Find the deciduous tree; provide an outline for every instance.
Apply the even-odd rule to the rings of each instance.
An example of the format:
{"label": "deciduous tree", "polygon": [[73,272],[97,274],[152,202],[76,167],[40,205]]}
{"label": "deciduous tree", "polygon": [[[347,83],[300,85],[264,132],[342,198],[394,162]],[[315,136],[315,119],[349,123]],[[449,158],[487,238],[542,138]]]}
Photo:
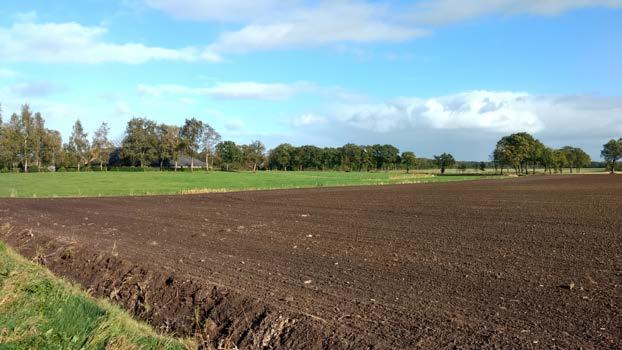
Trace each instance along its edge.
{"label": "deciduous tree", "polygon": [[615,173],[615,165],[618,160],[622,157],[622,138],[618,139],[619,140],[612,139],[605,144],[601,152],[601,156],[605,161],[607,163],[607,167],[610,169],[611,173]]}
{"label": "deciduous tree", "polygon": [[443,153],[443,154],[434,156],[436,166],[440,168],[441,174],[445,173],[446,168],[452,167],[455,163],[455,159],[454,158],[451,154],[447,153]]}

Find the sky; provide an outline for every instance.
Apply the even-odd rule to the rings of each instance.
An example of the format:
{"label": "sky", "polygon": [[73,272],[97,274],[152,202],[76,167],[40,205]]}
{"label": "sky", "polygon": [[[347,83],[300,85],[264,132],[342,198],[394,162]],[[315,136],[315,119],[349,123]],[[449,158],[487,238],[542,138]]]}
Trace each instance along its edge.
{"label": "sky", "polygon": [[360,144],[390,143],[423,157],[450,151],[457,159],[486,160],[499,137],[513,132],[528,131],[553,148],[568,145],[583,147],[596,161],[606,140],[622,137],[622,0],[427,0],[411,1],[333,0],[137,0],[31,1],[3,0],[0,6],[0,101],[5,119],[25,103],[43,114],[49,128],[57,129],[67,138],[77,118],[91,134],[104,121],[110,125],[112,140],[121,140],[127,121],[133,117],[146,117],[160,122],[181,125],[185,118],[195,117],[213,126],[224,138],[241,144],[260,139],[270,148],[286,141],[295,145],[339,146],[349,142]]}

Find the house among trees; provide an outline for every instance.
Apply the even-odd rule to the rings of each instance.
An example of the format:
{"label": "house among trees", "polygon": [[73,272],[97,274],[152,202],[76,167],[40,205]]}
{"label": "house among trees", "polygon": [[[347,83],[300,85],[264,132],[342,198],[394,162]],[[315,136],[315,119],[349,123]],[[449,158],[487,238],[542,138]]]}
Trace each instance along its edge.
{"label": "house among trees", "polygon": [[171,169],[181,169],[185,168],[190,169],[191,167],[192,166],[199,169],[201,168],[205,168],[206,164],[206,163],[196,158],[192,159],[188,156],[184,155],[180,155],[176,165],[174,162],[170,162],[167,166]]}

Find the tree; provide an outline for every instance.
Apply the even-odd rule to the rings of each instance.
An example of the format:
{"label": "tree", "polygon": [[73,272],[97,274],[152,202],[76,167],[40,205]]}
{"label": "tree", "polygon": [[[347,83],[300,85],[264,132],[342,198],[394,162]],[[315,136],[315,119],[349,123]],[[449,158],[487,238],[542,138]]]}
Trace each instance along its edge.
{"label": "tree", "polygon": [[479,170],[483,172],[486,170],[486,163],[484,161],[480,161],[478,166]]}
{"label": "tree", "polygon": [[591,158],[585,151],[580,148],[576,147],[572,149],[573,157],[573,165],[577,172],[580,172],[581,168],[584,167],[589,166],[591,163]]}
{"label": "tree", "polygon": [[444,154],[438,155],[440,156],[434,155],[435,163],[440,169],[442,174],[446,173],[445,172],[446,168],[452,167],[455,163],[455,159],[454,158],[451,154],[447,153],[442,153]]}
{"label": "tree", "polygon": [[24,172],[28,172],[29,162],[33,159],[34,127],[33,116],[28,104],[24,104],[21,109],[21,112],[18,119],[14,121],[15,132],[13,141],[18,144],[18,156],[22,163]]}
{"label": "tree", "polygon": [[206,169],[209,170],[209,156],[213,151],[215,145],[219,143],[221,139],[221,135],[212,127],[208,124],[204,124],[204,129],[202,137],[202,142],[203,150],[205,153],[205,159]]}
{"label": "tree", "polygon": [[563,173],[563,168],[567,166],[568,165],[568,161],[566,155],[566,153],[562,150],[554,150],[553,153],[553,166],[556,171],[556,172]]}
{"label": "tree", "polygon": [[79,172],[82,164],[88,164],[89,160],[90,160],[89,155],[90,152],[88,139],[87,138],[88,134],[85,133],[80,120],[77,120],[74,125],[72,129],[72,133],[69,140],[69,149],[73,156],[74,160],[77,166]]}
{"label": "tree", "polygon": [[261,141],[257,140],[247,145],[242,146],[243,159],[246,163],[250,165],[254,172],[256,172],[258,166],[263,162],[264,158],[265,146]]}
{"label": "tree", "polygon": [[92,159],[98,162],[100,166],[100,170],[103,170],[104,164],[108,163],[113,147],[112,143],[108,137],[109,132],[109,128],[106,122],[103,122],[100,126],[94,133],[92,141],[92,145],[91,149],[92,155]]}
{"label": "tree", "polygon": [[242,153],[239,147],[232,141],[225,141],[216,145],[216,152],[218,156],[225,165],[226,167],[226,171],[229,171],[230,164],[240,161],[242,157]]}
{"label": "tree", "polygon": [[58,160],[60,160],[62,151],[62,140],[61,135],[59,131],[46,129],[42,137],[41,143],[43,148],[41,161],[46,164],[51,164],[55,166]]}
{"label": "tree", "polygon": [[622,138],[618,139],[619,140],[612,139],[602,146],[603,148],[601,152],[601,156],[605,161],[612,174],[615,172],[615,165],[618,159],[622,158]]}
{"label": "tree", "polygon": [[129,159],[134,166],[138,161],[142,169],[145,165],[150,163],[157,157],[157,146],[158,140],[156,132],[157,127],[155,122],[144,118],[132,118],[127,125],[124,138],[122,142],[121,151],[123,157]]}
{"label": "tree", "polygon": [[548,170],[549,174],[550,174],[555,165],[554,152],[554,150],[548,147],[544,147],[541,154],[541,163],[543,167],[544,165],[545,174]]}
{"label": "tree", "polygon": [[401,156],[401,159],[402,165],[403,163],[406,168],[408,174],[410,169],[415,167],[417,162],[416,156],[414,152],[406,151],[408,152],[403,152]]}
{"label": "tree", "polygon": [[459,162],[457,165],[457,169],[462,173],[466,172],[467,168],[467,166],[466,162]]}
{"label": "tree", "polygon": [[156,149],[159,162],[160,170],[162,170],[164,161],[173,161],[175,166],[174,170],[177,171],[178,165],[180,145],[180,135],[179,137],[180,128],[172,125],[160,124],[157,128],[157,138],[158,140]]}
{"label": "tree", "polygon": [[513,167],[517,174],[522,173],[527,161],[531,160],[535,163],[537,161],[541,143],[535,139],[529,133],[521,132],[502,137],[497,143],[493,153],[495,161],[499,163],[502,167],[502,173],[503,171],[503,165],[509,165]]}
{"label": "tree", "polygon": [[294,149],[292,145],[285,143],[286,144],[281,144],[277,146],[277,147],[270,151],[269,157],[270,165],[275,167],[278,169],[282,169],[286,171],[288,167],[291,167],[291,163],[290,163]]}
{"label": "tree", "polygon": [[529,143],[527,147],[527,155],[526,160],[532,163],[532,174],[535,174],[536,165],[541,162],[542,158],[542,154],[545,148],[544,144],[538,140],[533,138],[527,138],[527,142]]}
{"label": "tree", "polygon": [[180,131],[181,147],[191,158],[191,172],[194,168],[194,158],[197,153],[199,148],[199,144],[203,136],[205,127],[203,123],[195,118],[186,119],[184,125]]}

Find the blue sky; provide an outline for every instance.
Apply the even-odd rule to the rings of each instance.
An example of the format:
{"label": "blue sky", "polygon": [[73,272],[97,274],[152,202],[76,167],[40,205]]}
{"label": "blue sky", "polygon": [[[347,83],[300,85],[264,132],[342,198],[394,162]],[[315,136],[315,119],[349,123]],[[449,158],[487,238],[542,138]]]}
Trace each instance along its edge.
{"label": "blue sky", "polygon": [[337,145],[348,143],[391,143],[424,157],[447,151],[462,159],[486,159],[498,137],[511,132],[530,131],[550,146],[578,145],[598,160],[602,143],[622,136],[622,0],[469,0],[374,1],[356,0],[311,1],[299,0],[160,0],[8,1],[0,6],[0,98],[5,116],[26,102],[44,115],[50,128],[60,129],[65,138],[77,117],[91,133],[103,120],[110,124],[112,139],[121,140],[125,124],[132,116],[148,117],[161,122],[181,124],[186,117],[197,117],[214,126],[227,139],[242,143],[260,139],[271,148],[279,143]]}

